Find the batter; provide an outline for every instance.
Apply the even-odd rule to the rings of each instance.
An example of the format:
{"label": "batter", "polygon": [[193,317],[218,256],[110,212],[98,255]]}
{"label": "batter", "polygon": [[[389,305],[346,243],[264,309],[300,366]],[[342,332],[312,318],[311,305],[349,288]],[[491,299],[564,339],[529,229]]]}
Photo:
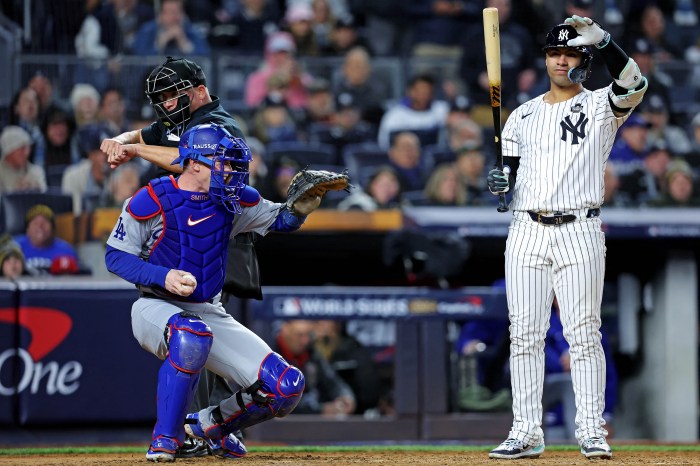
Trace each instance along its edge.
{"label": "batter", "polygon": [[[603,173],[618,128],[641,101],[648,84],[637,65],[610,39],[610,35],[591,19],[573,16],[548,32],[544,49],[551,90],[519,106],[509,117],[502,134],[504,170],[492,169],[488,176],[489,188],[494,195],[514,189],[510,207],[513,213],[505,250],[505,270],[510,326],[510,363],[514,421],[507,439],[488,455],[493,458],[510,459],[539,456],[544,452],[542,395],[544,375],[544,342],[554,296],[558,298],[565,337],[570,346],[571,370],[576,402],[576,436],[584,457],[611,458],[612,452],[607,442],[603,419],[606,361],[601,343],[600,314],[605,266],[605,238],[601,230],[600,209],[603,199]],[[608,87],[592,91],[583,88],[582,83],[589,77],[592,58],[591,45],[597,48],[614,80]]]}

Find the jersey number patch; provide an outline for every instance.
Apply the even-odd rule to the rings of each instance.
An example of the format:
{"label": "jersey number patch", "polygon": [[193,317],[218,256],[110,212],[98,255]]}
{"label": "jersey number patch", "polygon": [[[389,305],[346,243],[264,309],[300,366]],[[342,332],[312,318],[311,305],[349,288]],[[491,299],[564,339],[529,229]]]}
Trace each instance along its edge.
{"label": "jersey number patch", "polygon": [[123,224],[122,217],[119,217],[118,224],[115,230],[114,238],[119,239],[117,240],[123,241],[125,236],[126,236],[126,232]]}
{"label": "jersey number patch", "polygon": [[572,123],[570,115],[566,116],[560,123],[562,130],[561,140],[567,142],[567,133],[571,133],[572,139],[572,144],[577,145],[579,144],[579,138],[583,139],[586,136],[585,131],[585,127],[589,119],[582,113],[579,113],[579,117],[576,123]]}

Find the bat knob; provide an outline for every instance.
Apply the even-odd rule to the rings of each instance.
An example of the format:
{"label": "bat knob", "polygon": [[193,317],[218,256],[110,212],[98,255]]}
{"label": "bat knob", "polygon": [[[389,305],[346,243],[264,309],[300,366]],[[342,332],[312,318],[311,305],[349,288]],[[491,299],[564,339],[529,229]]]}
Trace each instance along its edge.
{"label": "bat knob", "polygon": [[502,213],[505,212],[506,212],[510,209],[506,206],[498,206],[497,211]]}

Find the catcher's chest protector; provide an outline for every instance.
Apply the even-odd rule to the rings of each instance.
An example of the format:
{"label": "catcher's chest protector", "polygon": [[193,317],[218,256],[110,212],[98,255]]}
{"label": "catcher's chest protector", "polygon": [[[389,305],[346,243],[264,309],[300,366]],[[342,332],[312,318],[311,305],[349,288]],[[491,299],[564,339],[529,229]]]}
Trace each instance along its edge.
{"label": "catcher's chest protector", "polygon": [[151,252],[150,263],[191,272],[197,280],[198,285],[194,292],[187,300],[195,302],[208,301],[221,291],[224,280],[228,241],[232,228],[234,214],[210,200],[208,194],[191,192],[178,189],[169,177],[152,180],[150,184],[161,205],[163,218],[163,233]]}

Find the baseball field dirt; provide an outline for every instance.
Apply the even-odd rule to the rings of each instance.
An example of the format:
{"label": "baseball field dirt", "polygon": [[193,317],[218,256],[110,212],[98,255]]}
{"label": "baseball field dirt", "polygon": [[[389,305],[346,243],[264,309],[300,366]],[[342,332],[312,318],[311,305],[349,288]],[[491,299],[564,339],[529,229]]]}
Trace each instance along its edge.
{"label": "baseball field dirt", "polygon": [[[243,459],[235,461],[241,466],[294,465],[329,466],[366,464],[371,466],[378,465],[450,465],[513,464],[507,461],[489,459],[486,451],[472,452],[375,451],[311,452],[261,452],[257,453],[253,450]],[[590,465],[594,463],[601,463],[612,466],[616,464],[635,465],[700,465],[700,453],[696,451],[667,451],[663,452],[643,451],[631,451],[615,452],[612,461],[589,461],[574,451],[555,451],[546,453],[537,460],[525,460],[526,465]],[[6,456],[0,456],[0,464],[17,466],[32,465],[61,466],[116,465],[148,464],[143,454],[129,453],[114,454],[105,453],[103,454],[66,454]],[[223,460],[211,457],[191,459],[180,459],[174,464],[189,465],[212,465],[225,464]]]}

